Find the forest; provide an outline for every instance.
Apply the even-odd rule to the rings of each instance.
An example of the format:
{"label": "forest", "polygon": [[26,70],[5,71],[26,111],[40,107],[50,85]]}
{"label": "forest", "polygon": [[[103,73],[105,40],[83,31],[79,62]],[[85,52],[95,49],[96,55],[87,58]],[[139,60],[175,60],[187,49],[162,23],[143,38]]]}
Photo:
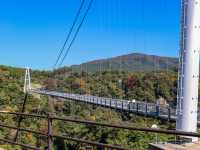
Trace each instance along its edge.
{"label": "forest", "polygon": [[[54,90],[66,92],[102,96],[107,97],[122,98],[128,100],[135,99],[143,101],[156,103],[156,100],[160,98],[164,99],[169,105],[174,106],[176,105],[177,73],[178,72],[173,70],[145,71],[140,71],[134,72],[109,70],[105,71],[91,73],[83,72],[76,72],[71,68],[66,67],[52,71],[44,71],[32,70],[31,73],[32,88],[42,88],[50,90]],[[105,108],[74,102],[69,100],[63,101],[55,98],[33,94],[28,96],[25,112],[36,114],[51,114],[61,117],[68,117],[106,123],[127,125],[137,127],[150,127],[155,124],[162,128],[169,129],[173,129],[175,124],[164,121],[138,116],[134,114],[127,114]],[[110,144],[119,145],[126,148],[142,150],[148,149],[148,144],[155,141],[155,134],[142,132],[132,132],[125,130],[86,125],[71,123],[65,123],[61,121],[55,121],[53,124],[54,133],[60,134],[71,137],[75,137]],[[24,69],[5,66],[0,66],[0,110],[8,112],[20,112],[24,98],[23,87],[25,70]],[[30,133],[20,132],[19,141],[25,144],[30,144],[45,149],[47,142],[45,138]],[[54,149],[56,150],[87,149],[86,145],[74,142],[61,140],[63,139],[54,139]],[[23,119],[22,126],[31,129],[38,130],[43,132],[47,132],[47,121],[40,119]],[[0,114],[0,120],[1,124],[17,125],[18,117],[10,115]],[[0,128],[0,138],[10,139],[13,140],[17,131],[4,128]],[[158,140],[161,141],[175,140],[174,136],[160,134]],[[21,150],[21,147],[1,144],[0,147],[10,150]],[[92,149],[99,149],[97,146]]]}

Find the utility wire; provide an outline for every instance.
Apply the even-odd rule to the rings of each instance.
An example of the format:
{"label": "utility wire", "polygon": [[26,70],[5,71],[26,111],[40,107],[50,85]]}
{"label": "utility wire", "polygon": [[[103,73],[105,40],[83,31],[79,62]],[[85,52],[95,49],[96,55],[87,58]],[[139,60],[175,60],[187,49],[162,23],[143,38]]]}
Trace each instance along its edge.
{"label": "utility wire", "polygon": [[68,47],[64,56],[58,66],[60,67],[63,63],[69,52],[76,39],[81,28],[85,20],[92,5],[94,0],[90,0],[90,2],[85,13],[84,14],[84,15],[76,31],[73,38]]}
{"label": "utility wire", "polygon": [[69,40],[70,37],[75,26],[80,15],[80,14],[85,2],[85,0],[82,0],[82,1],[78,10],[75,17],[71,27],[70,28],[69,32],[68,33],[64,43],[61,49],[60,50],[59,54],[55,63],[53,67],[54,69],[56,67],[64,51],[66,45]]}

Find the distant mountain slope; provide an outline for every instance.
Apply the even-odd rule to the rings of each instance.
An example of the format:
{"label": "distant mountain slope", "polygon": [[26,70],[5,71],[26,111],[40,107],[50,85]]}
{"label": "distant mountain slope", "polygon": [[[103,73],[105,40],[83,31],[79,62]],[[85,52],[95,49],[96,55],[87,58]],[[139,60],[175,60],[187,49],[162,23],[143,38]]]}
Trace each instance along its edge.
{"label": "distant mountain slope", "polygon": [[120,70],[120,69],[124,71],[146,71],[159,70],[163,70],[170,69],[168,70],[176,69],[178,65],[178,59],[176,58],[170,57],[166,57],[151,55],[144,54],[138,53],[131,53],[133,54],[124,55],[116,57],[104,59],[96,60],[84,63],[79,65],[75,65],[71,66],[74,71],[78,71],[83,70],[83,71],[92,72],[110,70]]}

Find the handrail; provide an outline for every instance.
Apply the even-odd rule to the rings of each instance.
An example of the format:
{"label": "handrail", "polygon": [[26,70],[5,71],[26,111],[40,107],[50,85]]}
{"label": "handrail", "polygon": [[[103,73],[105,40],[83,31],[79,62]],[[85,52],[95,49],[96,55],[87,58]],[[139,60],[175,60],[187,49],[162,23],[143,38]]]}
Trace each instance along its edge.
{"label": "handrail", "polygon": [[[0,127],[6,128],[13,129],[17,130],[31,133],[40,135],[48,138],[48,150],[51,150],[52,141],[49,139],[56,138],[61,138],[63,139],[72,141],[82,143],[88,144],[94,146],[103,147],[111,149],[122,150],[128,150],[130,149],[120,147],[120,146],[113,145],[102,143],[97,142],[84,139],[75,138],[71,137],[68,137],[64,135],[56,135],[52,134],[49,130],[53,130],[50,128],[48,128],[48,132],[46,133],[35,131],[31,129],[21,128],[7,125],[1,124],[0,123]],[[0,114],[7,114],[16,115],[24,117],[35,117],[39,118],[48,119],[48,123],[49,125],[49,121],[52,125],[52,121],[57,119],[49,116],[29,114],[23,113],[5,112],[0,112]],[[36,150],[40,150],[40,149],[27,145],[26,145],[5,139],[6,140],[2,140],[3,142],[8,143],[15,145],[18,145],[23,147],[32,149]],[[1,138],[0,140],[1,142]]]}
{"label": "handrail", "polygon": [[21,146],[21,147],[30,149],[35,150],[42,150],[36,147],[34,147],[29,145],[23,144],[9,140],[5,139],[1,139],[0,137],[0,142],[9,143],[9,144]]}
{"label": "handrail", "polygon": [[196,137],[200,137],[200,135],[199,133],[191,132],[187,132],[174,130],[158,129],[151,128],[133,127],[123,125],[119,125],[113,124],[103,123],[92,121],[83,120],[79,119],[76,119],[64,117],[54,117],[42,115],[29,114],[25,113],[6,112],[0,112],[0,114],[11,114],[20,116],[38,118],[48,119],[48,118],[52,120],[58,120],[68,122],[80,123],[90,125],[102,126],[107,127],[122,129],[130,130],[135,131],[147,132],[158,133],[171,134],[176,135],[189,136]]}

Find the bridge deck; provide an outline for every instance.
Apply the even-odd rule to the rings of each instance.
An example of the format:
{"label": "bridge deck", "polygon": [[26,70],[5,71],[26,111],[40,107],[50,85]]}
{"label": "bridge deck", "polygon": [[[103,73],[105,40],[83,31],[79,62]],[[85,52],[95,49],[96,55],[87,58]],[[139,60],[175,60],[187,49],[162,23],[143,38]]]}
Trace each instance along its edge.
{"label": "bridge deck", "polygon": [[[137,113],[135,114],[151,117],[153,117],[165,120],[174,121],[176,120],[176,110],[173,108],[167,106],[163,106],[157,105],[153,103],[148,103],[139,101],[133,102],[131,102],[127,100],[120,99],[116,99],[101,97],[89,95],[84,95],[68,93],[64,93],[55,91],[51,91],[36,89],[32,90],[30,90],[30,93],[35,93],[39,94],[46,95],[63,98],[64,99],[69,99],[74,101],[83,102],[95,105],[109,108],[119,110],[126,112],[133,113]],[[200,125],[200,113],[198,110],[198,125]]]}
{"label": "bridge deck", "polygon": [[139,101],[133,102],[132,102],[125,100],[120,99],[116,99],[101,97],[94,96],[88,95],[84,95],[67,93],[63,93],[54,91],[40,90],[32,90],[29,92],[33,93],[37,93],[39,94],[53,96],[76,101],[83,102],[90,104],[99,105],[97,106],[107,107],[112,109],[121,110],[127,112],[134,113],[138,113],[136,114],[152,117],[156,117],[161,119],[175,121],[176,119],[176,110],[172,108],[165,106],[160,106],[153,103],[148,103]]}

